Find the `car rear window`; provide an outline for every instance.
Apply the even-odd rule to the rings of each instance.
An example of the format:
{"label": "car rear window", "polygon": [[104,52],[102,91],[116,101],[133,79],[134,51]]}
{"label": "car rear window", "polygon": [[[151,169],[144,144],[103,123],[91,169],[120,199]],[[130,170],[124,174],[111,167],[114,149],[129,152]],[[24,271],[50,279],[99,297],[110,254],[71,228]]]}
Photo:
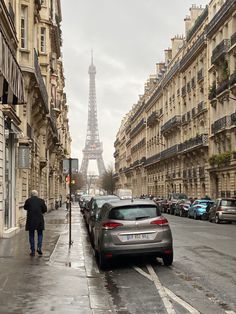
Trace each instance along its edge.
{"label": "car rear window", "polygon": [[236,200],[221,200],[221,206],[223,206],[236,207]]}
{"label": "car rear window", "polygon": [[120,220],[139,220],[153,218],[160,216],[160,211],[156,206],[144,205],[137,205],[139,206],[135,206],[117,207],[112,209],[109,214],[109,219]]}

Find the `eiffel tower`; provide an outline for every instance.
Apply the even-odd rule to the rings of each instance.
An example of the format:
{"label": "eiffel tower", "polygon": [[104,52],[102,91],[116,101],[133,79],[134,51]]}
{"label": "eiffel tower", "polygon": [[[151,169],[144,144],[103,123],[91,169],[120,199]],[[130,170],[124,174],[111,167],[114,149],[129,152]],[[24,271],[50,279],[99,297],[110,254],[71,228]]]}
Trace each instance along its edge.
{"label": "eiffel tower", "polygon": [[98,122],[97,117],[96,93],[95,82],[96,68],[93,63],[93,53],[91,59],[91,64],[88,71],[89,77],[89,93],[88,116],[87,132],[85,146],[83,150],[83,158],[80,171],[85,179],[87,178],[87,175],[89,160],[96,160],[98,169],[99,176],[101,177],[106,170],[105,167],[102,155],[103,149],[102,144],[99,140]]}

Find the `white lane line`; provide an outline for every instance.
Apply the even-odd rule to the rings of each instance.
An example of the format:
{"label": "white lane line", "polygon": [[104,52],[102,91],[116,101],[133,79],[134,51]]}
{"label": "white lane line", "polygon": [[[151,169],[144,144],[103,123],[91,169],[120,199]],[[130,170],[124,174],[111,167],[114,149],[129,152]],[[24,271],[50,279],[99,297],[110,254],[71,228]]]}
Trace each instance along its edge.
{"label": "white lane line", "polygon": [[166,292],[164,287],[162,285],[157,275],[151,265],[147,265],[147,268],[155,285],[162,300],[168,314],[174,314],[176,313],[171,302],[169,300]]}
{"label": "white lane line", "polygon": [[236,314],[234,311],[225,311],[226,314]]}
{"label": "white lane line", "polygon": [[133,267],[136,271],[151,281],[153,281],[150,275],[148,274],[140,268],[138,267]]}
{"label": "white lane line", "polygon": [[176,302],[178,303],[192,314],[199,314],[201,313],[194,308],[188,303],[183,300],[177,296],[171,291],[167,288],[166,287],[164,288],[168,296]]}

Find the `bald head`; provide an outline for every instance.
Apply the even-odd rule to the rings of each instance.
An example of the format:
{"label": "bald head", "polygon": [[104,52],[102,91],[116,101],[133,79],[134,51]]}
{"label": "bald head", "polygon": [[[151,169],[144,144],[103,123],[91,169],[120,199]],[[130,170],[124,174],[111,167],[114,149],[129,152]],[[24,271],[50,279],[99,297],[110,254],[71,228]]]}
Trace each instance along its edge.
{"label": "bald head", "polygon": [[37,190],[32,190],[31,192],[31,196],[38,196],[38,194]]}

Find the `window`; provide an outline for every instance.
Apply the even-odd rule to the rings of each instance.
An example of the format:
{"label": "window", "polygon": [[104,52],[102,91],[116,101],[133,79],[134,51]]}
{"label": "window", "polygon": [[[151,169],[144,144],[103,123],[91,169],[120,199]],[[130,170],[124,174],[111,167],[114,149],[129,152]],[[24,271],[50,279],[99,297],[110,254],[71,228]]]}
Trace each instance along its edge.
{"label": "window", "polygon": [[43,26],[41,29],[40,36],[40,50],[42,53],[46,53],[46,30]]}
{"label": "window", "polygon": [[28,24],[27,26],[28,11],[28,7],[26,6],[21,6],[21,23],[20,21],[21,29],[21,48],[26,49],[27,49],[27,30]]}

